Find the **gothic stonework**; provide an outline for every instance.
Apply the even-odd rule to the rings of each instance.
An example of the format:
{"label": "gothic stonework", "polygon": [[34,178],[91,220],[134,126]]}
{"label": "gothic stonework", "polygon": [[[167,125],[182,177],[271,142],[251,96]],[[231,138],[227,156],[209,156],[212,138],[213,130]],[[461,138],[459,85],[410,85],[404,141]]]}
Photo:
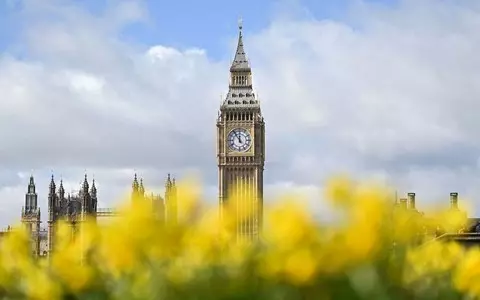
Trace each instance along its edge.
{"label": "gothic stonework", "polygon": [[48,205],[48,219],[47,252],[50,253],[55,250],[55,232],[58,221],[64,221],[71,226],[73,236],[78,233],[82,222],[86,221],[87,218],[96,219],[97,205],[97,191],[94,179],[90,190],[86,175],[78,193],[79,194],[65,196],[65,192],[62,179],[57,194],[56,190],[56,186],[53,175],[49,186]]}
{"label": "gothic stonework", "polygon": [[[240,24],[237,50],[230,69],[230,81],[228,94],[220,108],[217,124],[217,158],[219,178],[219,194],[220,218],[224,217],[227,206],[233,213],[236,224],[237,239],[254,240],[258,238],[262,228],[263,208],[263,176],[265,157],[265,123],[261,111],[259,102],[253,90],[251,68],[244,50],[242,31],[242,27]],[[229,200],[236,203],[228,203]]]}
{"label": "gothic stonework", "polygon": [[[30,177],[24,204],[22,211],[21,221],[23,225],[28,231],[31,237],[33,255],[39,257],[45,257],[55,249],[55,236],[56,226],[60,220],[64,221],[71,226],[72,233],[72,237],[79,233],[80,225],[88,218],[92,218],[97,223],[99,218],[110,217],[117,217],[118,213],[115,209],[109,208],[97,209],[97,190],[94,179],[90,189],[86,174],[78,193],[65,195],[62,179],[57,190],[53,174],[49,185],[48,204],[48,228],[41,228],[41,218],[40,209],[38,206],[38,197],[33,176]],[[135,174],[132,186],[132,200],[143,201],[149,201],[152,206],[152,213],[167,225],[173,225],[177,223],[177,190],[175,179],[168,174],[165,184],[165,193],[164,197],[152,193],[147,196],[143,182],[143,179],[137,180],[137,175]],[[10,227],[5,231],[0,231],[0,237],[10,232]]]}

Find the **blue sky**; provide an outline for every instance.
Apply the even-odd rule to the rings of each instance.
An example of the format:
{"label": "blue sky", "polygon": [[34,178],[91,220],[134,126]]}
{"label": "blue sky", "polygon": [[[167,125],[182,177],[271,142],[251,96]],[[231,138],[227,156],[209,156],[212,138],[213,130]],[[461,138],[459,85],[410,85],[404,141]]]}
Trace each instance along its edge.
{"label": "blue sky", "polygon": [[[206,0],[202,1],[184,0],[169,1],[163,0],[150,0],[145,2],[145,8],[148,13],[148,22],[131,24],[125,28],[122,35],[125,40],[139,44],[146,45],[160,44],[181,49],[196,47],[206,49],[212,59],[225,59],[226,51],[231,38],[236,35],[237,21],[241,16],[244,24],[245,32],[256,32],[268,26],[272,19],[282,15],[288,15],[288,18],[297,18],[328,19],[345,21],[348,14],[354,5],[364,2],[382,5],[394,5],[398,0],[254,0],[231,1],[215,0]],[[28,26],[28,20],[21,20],[17,14],[22,6],[21,1],[11,0],[7,1],[0,1],[0,50],[17,41],[17,29],[21,26]],[[102,14],[115,0],[83,0],[74,2],[82,5],[93,14]]]}

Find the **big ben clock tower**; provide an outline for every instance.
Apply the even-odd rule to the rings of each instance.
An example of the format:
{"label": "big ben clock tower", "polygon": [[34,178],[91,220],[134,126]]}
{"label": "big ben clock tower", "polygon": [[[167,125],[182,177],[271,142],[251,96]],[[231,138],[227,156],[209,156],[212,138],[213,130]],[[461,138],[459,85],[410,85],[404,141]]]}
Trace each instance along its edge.
{"label": "big ben clock tower", "polygon": [[244,50],[242,34],[242,26],[240,22],[238,43],[236,53],[230,69],[230,76],[229,91],[220,108],[217,124],[217,157],[219,176],[219,195],[220,217],[224,219],[227,215],[224,210],[230,209],[228,216],[235,218],[237,240],[257,240],[262,229],[263,209],[263,176],[265,156],[265,124],[262,116],[259,102],[253,90],[251,69]]}

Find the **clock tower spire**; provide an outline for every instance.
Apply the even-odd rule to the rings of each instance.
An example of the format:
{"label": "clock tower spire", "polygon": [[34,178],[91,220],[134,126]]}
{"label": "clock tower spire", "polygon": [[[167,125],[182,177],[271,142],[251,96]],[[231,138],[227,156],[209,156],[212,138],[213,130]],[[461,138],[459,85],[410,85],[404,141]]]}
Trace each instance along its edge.
{"label": "clock tower spire", "polygon": [[237,240],[257,240],[262,229],[263,215],[263,176],[265,156],[265,125],[258,100],[253,90],[251,68],[244,49],[242,27],[239,21],[239,31],[238,42],[234,59],[230,68],[230,80],[228,92],[220,108],[219,116],[217,120],[217,158],[219,177],[219,194],[220,218],[226,218],[225,210],[229,209],[232,214],[227,214],[235,218]]}

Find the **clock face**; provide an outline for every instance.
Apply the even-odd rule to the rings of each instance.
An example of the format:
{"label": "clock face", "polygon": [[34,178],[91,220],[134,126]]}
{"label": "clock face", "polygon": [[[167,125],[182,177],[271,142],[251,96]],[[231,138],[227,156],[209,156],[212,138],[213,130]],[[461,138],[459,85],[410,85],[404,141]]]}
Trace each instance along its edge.
{"label": "clock face", "polygon": [[248,150],[250,148],[251,144],[251,137],[249,132],[245,129],[241,128],[236,128],[238,129],[234,129],[229,133],[228,138],[228,142],[230,149],[236,151],[240,152],[244,152]]}

